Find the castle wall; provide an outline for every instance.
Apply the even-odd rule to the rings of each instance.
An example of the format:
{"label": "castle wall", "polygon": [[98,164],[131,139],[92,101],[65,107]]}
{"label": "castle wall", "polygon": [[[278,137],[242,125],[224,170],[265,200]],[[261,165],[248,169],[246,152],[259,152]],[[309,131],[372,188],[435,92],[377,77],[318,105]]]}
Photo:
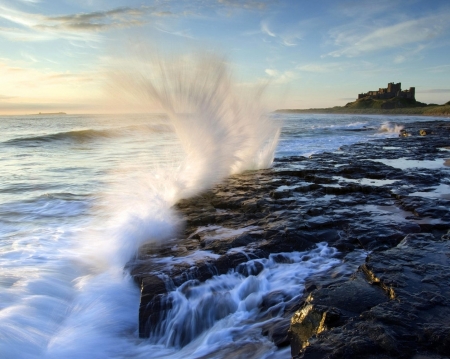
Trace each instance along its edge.
{"label": "castle wall", "polygon": [[415,87],[410,87],[410,89],[402,91],[401,88],[401,83],[394,83],[392,82],[388,84],[387,88],[379,88],[378,91],[369,91],[366,93],[362,93],[358,95],[358,99],[368,97],[376,99],[387,99],[396,97],[405,98],[415,99]]}

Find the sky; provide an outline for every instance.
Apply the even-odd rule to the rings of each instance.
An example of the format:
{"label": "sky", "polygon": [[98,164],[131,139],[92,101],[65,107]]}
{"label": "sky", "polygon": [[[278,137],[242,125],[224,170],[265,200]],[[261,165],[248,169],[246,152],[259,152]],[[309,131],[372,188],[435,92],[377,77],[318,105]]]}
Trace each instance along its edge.
{"label": "sky", "polygon": [[239,88],[266,85],[265,103],[269,111],[281,108],[313,108],[341,106],[356,99],[358,94],[384,87],[390,82],[402,82],[402,88],[416,87],[416,99],[421,102],[442,104],[450,100],[450,1],[444,0],[252,0],[0,0],[0,114],[24,114],[42,112],[90,113],[133,112],[132,106],[115,107],[109,91],[106,77],[117,58],[133,57],[131,43],[148,43],[149,48],[183,57],[184,51],[211,51],[223,55]]}

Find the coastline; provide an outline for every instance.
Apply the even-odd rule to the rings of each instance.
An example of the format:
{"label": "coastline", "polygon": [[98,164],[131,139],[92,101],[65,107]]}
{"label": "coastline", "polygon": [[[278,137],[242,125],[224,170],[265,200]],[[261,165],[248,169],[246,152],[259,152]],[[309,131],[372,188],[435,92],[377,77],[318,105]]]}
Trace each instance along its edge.
{"label": "coastline", "polygon": [[[137,260],[128,264],[132,275],[141,288],[140,321],[139,335],[146,338],[171,309],[167,301],[170,288],[178,287],[194,280],[202,284],[214,276],[234,271],[245,277],[256,276],[264,269],[260,266],[251,272],[245,264],[250,260],[257,261],[278,254],[309,250],[322,243],[338,249],[340,261],[350,264],[351,271],[328,272],[308,278],[298,289],[301,298],[284,306],[279,320],[262,325],[262,333],[278,347],[291,346],[292,357],[305,358],[328,357],[365,358],[409,358],[415,355],[450,355],[450,328],[446,321],[450,308],[449,296],[450,258],[438,254],[449,250],[450,198],[442,179],[448,178],[448,168],[444,166],[450,155],[446,149],[450,142],[450,123],[443,120],[408,124],[405,129],[410,136],[378,140],[341,147],[340,151],[304,157],[287,157],[276,160],[272,169],[246,173],[236,176],[198,197],[180,201],[177,206],[186,221],[185,230],[176,242],[142,247]],[[199,258],[193,262],[185,259],[199,250],[214,254],[211,258]],[[228,236],[223,234],[220,240],[210,241],[218,227],[232,229]],[[167,257],[176,259],[171,267],[158,265],[154,259]],[[268,310],[276,304],[266,297],[260,305]],[[362,251],[366,259],[355,259],[354,254]],[[428,131],[426,136],[420,136],[419,131],[425,127]],[[444,186],[444,193],[433,190]],[[415,266],[424,270],[412,272]]]}
{"label": "coastline", "polygon": [[295,109],[279,109],[273,112],[276,113],[302,113],[306,114],[310,113],[315,114],[347,114],[352,115],[356,114],[367,115],[397,115],[418,116],[441,117],[450,117],[450,105],[445,106],[418,107],[410,108],[382,109],[370,108],[363,109],[357,108],[335,107],[331,108]]}

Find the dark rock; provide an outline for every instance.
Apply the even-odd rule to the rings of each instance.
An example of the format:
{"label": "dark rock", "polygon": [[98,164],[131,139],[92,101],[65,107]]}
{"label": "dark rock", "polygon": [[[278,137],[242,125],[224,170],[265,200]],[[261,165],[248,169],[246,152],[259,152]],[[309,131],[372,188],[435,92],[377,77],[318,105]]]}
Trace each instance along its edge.
{"label": "dark rock", "polygon": [[[437,241],[433,234],[409,234],[397,247],[384,251],[371,254],[361,267],[357,277],[339,286],[313,291],[302,309],[292,318],[290,332],[293,337],[291,341],[292,355],[302,358],[316,358],[320,357],[335,358],[411,358],[416,353],[433,353],[444,356],[450,355],[450,327],[448,320],[450,313],[450,241]],[[323,315],[332,309],[341,313],[340,318],[322,329]],[[314,325],[299,319],[306,310],[315,318]]]}
{"label": "dark rock", "polygon": [[290,345],[290,339],[288,334],[288,330],[290,326],[290,318],[281,318],[273,321],[266,325],[262,329],[262,334],[266,336],[271,340],[272,340],[277,347],[284,347]]}
{"label": "dark rock", "polygon": [[[411,357],[417,353],[425,355],[449,355],[450,332],[444,318],[448,318],[450,292],[447,287],[450,278],[447,260],[450,252],[445,243],[449,240],[450,216],[450,197],[435,192],[435,187],[448,182],[449,168],[400,168],[388,165],[382,161],[427,160],[444,160],[449,154],[438,150],[449,145],[450,131],[448,123],[430,121],[407,125],[402,137],[385,139],[342,147],[340,153],[315,154],[311,158],[295,157],[277,159],[271,169],[237,175],[194,198],[180,200],[176,207],[185,220],[185,227],[178,237],[159,245],[142,246],[136,259],[126,266],[141,288],[141,300],[139,314],[139,332],[141,337],[149,337],[172,305],[169,292],[180,286],[192,287],[217,275],[234,271],[244,276],[258,275],[264,268],[258,258],[268,258],[271,253],[278,262],[288,261],[285,252],[310,250],[322,241],[340,250],[340,259],[363,250],[372,251],[365,264],[355,273],[338,271],[305,279],[305,288],[299,288],[299,297],[293,302],[281,293],[273,293],[263,298],[257,318],[275,318],[262,331],[278,345],[285,345],[292,337],[294,354],[307,358],[369,358]],[[199,249],[209,254],[194,261],[185,259]],[[300,311],[291,327],[289,337],[287,329],[290,317],[296,310]],[[157,262],[154,258],[176,258],[169,266],[170,261]],[[183,343],[187,343],[195,334],[184,335]],[[427,136],[419,136],[419,130],[428,129]],[[396,150],[379,150],[384,147]]]}

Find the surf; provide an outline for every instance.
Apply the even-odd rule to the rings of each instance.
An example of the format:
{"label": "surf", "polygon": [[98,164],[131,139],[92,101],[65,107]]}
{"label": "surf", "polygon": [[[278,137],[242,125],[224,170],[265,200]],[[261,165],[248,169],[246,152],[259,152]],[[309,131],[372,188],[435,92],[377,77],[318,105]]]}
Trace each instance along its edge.
{"label": "surf", "polygon": [[[123,162],[114,165],[102,190],[90,197],[89,218],[84,217],[65,224],[54,214],[49,227],[25,240],[28,244],[19,251],[11,250],[4,258],[29,257],[33,267],[23,266],[18,273],[13,267],[8,273],[14,280],[5,293],[8,299],[5,310],[0,311],[2,322],[0,353],[4,357],[45,358],[92,356],[98,358],[133,354],[138,356],[149,350],[148,343],[139,339],[137,317],[139,301],[139,290],[125,269],[126,264],[134,259],[139,248],[146,243],[158,243],[177,237],[183,227],[183,220],[172,207],[177,201],[205,191],[231,174],[268,167],[272,162],[280,130],[265,115],[261,103],[261,91],[244,97],[224,58],[216,55],[193,54],[186,57],[168,58],[139,58],[140,66],[122,64],[110,73],[116,95],[153,106],[166,114],[162,128],[159,124],[152,133],[156,136],[168,130],[175,135],[179,151],[172,152],[173,146],[167,146],[167,153],[154,155],[164,157],[165,161],[138,166],[139,153],[131,155],[132,163]],[[50,146],[54,143],[85,143],[88,147],[94,140],[113,141],[118,129],[92,129],[75,130],[12,139],[8,146],[15,147]],[[134,133],[141,142],[146,135],[145,130]],[[120,131],[132,125],[124,121]],[[160,348],[160,357],[166,349]]]}

